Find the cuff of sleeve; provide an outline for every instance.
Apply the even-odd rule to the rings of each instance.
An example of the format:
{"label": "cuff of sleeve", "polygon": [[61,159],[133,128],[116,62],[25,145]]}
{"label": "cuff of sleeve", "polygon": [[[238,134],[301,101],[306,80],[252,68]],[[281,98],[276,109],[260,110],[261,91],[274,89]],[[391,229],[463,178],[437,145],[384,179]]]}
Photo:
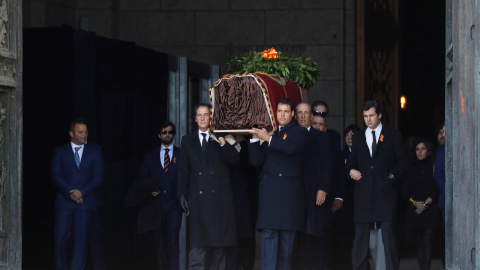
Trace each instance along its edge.
{"label": "cuff of sleeve", "polygon": [[260,139],[258,138],[252,138],[251,140],[250,138],[250,143],[252,143],[260,141]]}
{"label": "cuff of sleeve", "polygon": [[341,198],[335,198],[335,200],[339,200],[343,201],[343,199]]}

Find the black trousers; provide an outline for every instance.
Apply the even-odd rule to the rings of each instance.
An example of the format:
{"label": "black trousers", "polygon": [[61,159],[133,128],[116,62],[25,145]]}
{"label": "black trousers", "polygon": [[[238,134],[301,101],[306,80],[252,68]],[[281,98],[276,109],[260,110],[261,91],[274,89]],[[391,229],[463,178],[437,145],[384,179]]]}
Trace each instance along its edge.
{"label": "black trousers", "polygon": [[297,232],[294,249],[292,269],[313,270],[323,270],[324,268],[325,242],[323,237],[312,235],[308,235],[304,233]]}
{"label": "black trousers", "polygon": [[[368,270],[368,261],[369,239],[371,223],[355,223],[355,234],[353,250],[352,254],[353,270]],[[377,222],[380,223],[382,234],[382,240],[384,245],[385,251],[386,270],[398,270],[399,266],[399,261],[397,248],[396,239],[395,235],[393,231],[393,222]]]}
{"label": "black trousers", "polygon": [[423,230],[415,230],[414,233],[415,238],[415,242],[417,249],[417,256],[419,264],[420,270],[430,270],[431,263],[432,259],[432,251],[434,235],[434,229],[425,229]]}

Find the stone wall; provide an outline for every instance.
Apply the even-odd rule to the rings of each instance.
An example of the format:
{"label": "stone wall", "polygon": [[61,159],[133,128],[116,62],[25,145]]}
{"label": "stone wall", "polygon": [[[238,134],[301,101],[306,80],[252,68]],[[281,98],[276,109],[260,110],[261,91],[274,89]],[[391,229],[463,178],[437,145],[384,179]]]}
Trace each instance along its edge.
{"label": "stone wall", "polygon": [[309,100],[322,99],[330,105],[329,127],[339,131],[349,124],[355,122],[355,0],[336,1],[318,0],[156,0],[24,0],[24,27],[60,26],[64,24],[94,32],[101,36],[134,42],[139,45],[177,56],[186,56],[190,59],[200,62],[220,65],[220,75],[225,74],[227,61],[234,55],[241,55],[250,50],[260,51],[273,46],[284,54],[310,57],[319,64],[321,79],[309,92]]}

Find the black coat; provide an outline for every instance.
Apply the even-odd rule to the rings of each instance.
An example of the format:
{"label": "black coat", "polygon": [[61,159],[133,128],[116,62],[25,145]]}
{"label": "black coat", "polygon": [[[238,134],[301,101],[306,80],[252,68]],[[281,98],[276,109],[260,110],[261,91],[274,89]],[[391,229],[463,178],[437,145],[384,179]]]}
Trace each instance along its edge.
{"label": "black coat", "polygon": [[[439,191],[435,182],[434,177],[433,164],[429,155],[423,162],[416,159],[410,162],[403,179],[402,192],[403,202],[409,205],[406,207],[405,220],[405,229],[430,229],[437,228],[440,224],[439,212],[437,204],[439,196]],[[422,214],[415,214],[415,207],[408,201],[411,196],[414,200],[421,201],[425,201],[428,197],[432,198],[432,202]]]}
{"label": "black coat", "polygon": [[205,153],[202,153],[198,130],[182,137],[181,150],[181,156],[179,160],[178,179],[178,189],[179,197],[183,195],[188,199],[190,215],[187,217],[189,228],[190,248],[209,247],[219,247],[232,246],[236,244],[236,234],[235,213],[229,165],[237,162],[239,158],[239,153],[233,146],[228,143],[222,146],[217,142],[210,138]]}
{"label": "black coat", "polygon": [[245,140],[240,143],[241,148],[240,155],[240,160],[235,165],[231,165],[231,172],[232,186],[235,204],[236,221],[237,229],[237,237],[248,238],[255,238],[255,225],[257,216],[258,198],[258,187],[257,172],[256,168],[249,163],[248,150],[248,142]]}
{"label": "black coat", "polygon": [[335,130],[327,129],[325,134],[328,134],[330,145],[329,145],[331,152],[331,163],[331,188],[324,205],[329,209],[325,213],[325,226],[330,227],[334,226],[334,221],[336,217],[336,213],[332,213],[331,208],[336,197],[337,198],[344,198],[345,194],[345,190],[346,182],[344,171],[345,171],[344,162],[342,159],[341,144],[341,137],[339,133]]}
{"label": "black coat", "polygon": [[320,206],[316,205],[317,190],[322,190],[327,193],[327,197],[332,195],[330,194],[332,178],[332,171],[331,144],[329,140],[329,136],[325,132],[321,132],[311,127],[308,133],[308,146],[305,157],[303,177],[304,178],[307,212],[306,226],[305,233],[313,235],[322,236],[323,234],[325,223],[325,215],[330,209],[326,202]]}
{"label": "black coat", "polygon": [[260,146],[259,142],[249,143],[249,159],[252,165],[257,166],[263,165],[259,187],[259,208],[257,229],[286,230],[304,231],[305,217],[305,208],[304,187],[302,179],[302,175],[304,152],[308,144],[308,133],[307,129],[300,127],[292,120],[279,131],[273,135],[269,145],[266,141]]}
{"label": "black coat", "polygon": [[[377,144],[373,159],[370,155],[370,152],[366,142],[365,132],[366,128],[361,131],[354,134],[352,141],[352,151],[348,157],[346,174],[348,174],[352,168],[360,171],[362,176],[360,180],[355,182],[354,201],[354,223],[360,223],[390,221],[394,221],[396,216],[397,188],[400,180],[403,176],[407,160],[403,142],[401,134],[394,129],[384,125]],[[387,177],[391,172],[395,177],[395,182]]]}
{"label": "black coat", "polygon": [[139,176],[129,189],[126,195],[124,204],[126,208],[137,207],[137,218],[136,231],[140,234],[156,230],[161,228],[162,222],[161,214],[162,212],[162,205],[160,197],[152,197],[151,192],[159,189],[157,182],[155,179],[149,176]]}

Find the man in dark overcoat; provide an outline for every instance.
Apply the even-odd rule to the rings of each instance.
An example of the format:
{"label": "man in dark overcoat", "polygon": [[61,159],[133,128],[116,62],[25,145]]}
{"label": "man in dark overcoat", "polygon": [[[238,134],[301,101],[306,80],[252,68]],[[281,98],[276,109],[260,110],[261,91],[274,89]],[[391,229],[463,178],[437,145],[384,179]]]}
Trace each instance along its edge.
{"label": "man in dark overcoat", "polygon": [[[261,265],[262,270],[291,269],[292,255],[295,236],[295,231],[304,231],[304,211],[305,203],[302,176],[303,160],[308,141],[308,133],[307,129],[300,127],[292,120],[294,115],[294,103],[288,99],[279,99],[277,103],[277,121],[280,129],[271,137],[265,129],[253,129],[253,138],[249,144],[249,159],[253,166],[263,165],[259,187],[259,209],[257,229],[262,230]],[[262,145],[258,142],[264,140]]]}
{"label": "man in dark overcoat", "polygon": [[332,169],[331,146],[328,134],[315,129],[311,126],[313,115],[309,103],[301,103],[297,105],[295,118],[298,125],[308,130],[308,146],[305,157],[303,174],[303,178],[305,189],[307,212],[305,234],[301,233],[297,234],[298,240],[295,248],[299,256],[296,256],[296,267],[300,269],[314,269],[319,270],[324,269],[324,236],[325,216],[329,209],[325,203],[326,197],[331,196]]}
{"label": "man in dark overcoat", "polygon": [[200,104],[195,109],[195,120],[198,125],[198,130],[182,137],[178,174],[178,193],[181,205],[187,214],[189,245],[189,269],[225,269],[225,248],[236,245],[235,209],[230,178],[229,164],[235,164],[239,158],[239,153],[233,146],[226,142],[224,137],[218,137],[219,143],[210,137],[209,130],[210,104]]}
{"label": "man in dark overcoat", "polygon": [[367,269],[367,264],[369,241],[369,234],[371,226],[381,229],[382,238],[384,246],[386,265],[387,270],[398,269],[399,263],[395,236],[393,230],[393,223],[396,216],[396,206],[398,181],[403,175],[407,159],[401,134],[392,128],[381,124],[382,111],[380,104],[375,101],[367,101],[362,107],[364,120],[367,127],[353,135],[353,141],[352,150],[347,161],[347,171],[352,179],[356,182],[354,194],[354,210],[355,236],[352,257],[353,269]]}

